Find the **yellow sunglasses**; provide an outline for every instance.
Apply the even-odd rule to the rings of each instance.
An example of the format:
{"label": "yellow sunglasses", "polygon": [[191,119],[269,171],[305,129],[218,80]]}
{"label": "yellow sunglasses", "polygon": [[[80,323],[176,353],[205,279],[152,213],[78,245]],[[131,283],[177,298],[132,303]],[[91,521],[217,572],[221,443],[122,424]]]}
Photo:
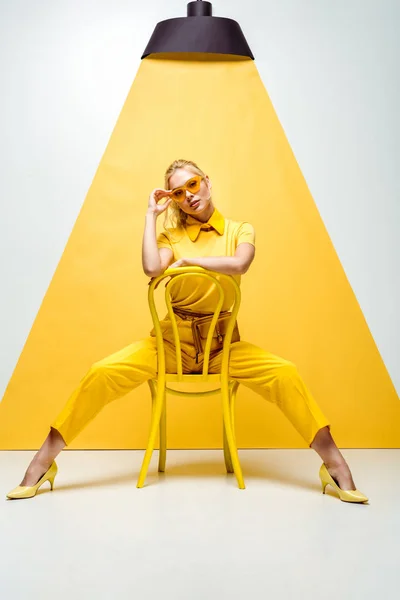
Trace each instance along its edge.
{"label": "yellow sunglasses", "polygon": [[195,194],[200,190],[200,186],[202,178],[199,174],[190,179],[182,186],[172,189],[170,195],[171,198],[178,203],[182,203],[186,197],[186,189],[191,193]]}

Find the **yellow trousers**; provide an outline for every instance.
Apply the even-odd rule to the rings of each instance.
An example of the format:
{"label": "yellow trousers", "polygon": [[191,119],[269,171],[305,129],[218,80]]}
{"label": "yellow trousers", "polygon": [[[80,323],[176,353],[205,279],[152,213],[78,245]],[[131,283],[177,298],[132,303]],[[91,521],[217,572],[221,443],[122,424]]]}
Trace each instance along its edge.
{"label": "yellow trousers", "polygon": [[[135,342],[112,354],[94,363],[82,379],[51,426],[59,432],[68,445],[99,412],[108,403],[126,394],[151,378],[156,378],[157,360],[156,338],[150,336],[140,341]],[[240,341],[231,344],[230,362],[229,369],[231,378],[250,388],[280,408],[295,428],[310,446],[318,430],[330,424],[305,385],[294,364],[245,341]],[[187,344],[182,344],[183,372],[188,373],[201,371],[203,363],[195,364],[194,349]],[[174,345],[166,340],[165,344],[167,373],[176,373],[176,367]],[[219,373],[221,364],[221,352],[210,359],[209,373]]]}

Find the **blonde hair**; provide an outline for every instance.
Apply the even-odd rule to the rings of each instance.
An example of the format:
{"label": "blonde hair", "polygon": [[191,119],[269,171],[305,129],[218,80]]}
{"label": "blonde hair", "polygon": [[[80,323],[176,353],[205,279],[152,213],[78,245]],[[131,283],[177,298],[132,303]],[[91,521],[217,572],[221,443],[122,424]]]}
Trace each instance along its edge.
{"label": "blonde hair", "polygon": [[[165,189],[170,190],[169,179],[177,169],[183,168],[187,169],[204,178],[206,177],[206,175],[195,162],[188,160],[178,159],[173,161],[167,169],[164,176],[165,178]],[[166,225],[169,217],[174,227],[182,227],[185,225],[188,215],[174,202],[172,202],[169,207],[165,216],[164,227],[167,229]]]}

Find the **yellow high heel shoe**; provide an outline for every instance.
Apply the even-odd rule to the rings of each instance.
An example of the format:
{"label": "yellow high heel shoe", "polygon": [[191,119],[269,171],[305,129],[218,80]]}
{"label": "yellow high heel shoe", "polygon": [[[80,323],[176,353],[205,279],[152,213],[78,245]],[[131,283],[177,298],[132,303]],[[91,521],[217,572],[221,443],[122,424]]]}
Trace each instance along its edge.
{"label": "yellow high heel shoe", "polygon": [[31,486],[18,486],[11,491],[7,494],[7,498],[11,499],[30,498],[35,496],[40,486],[48,480],[50,482],[51,490],[53,490],[54,480],[58,470],[57,464],[53,461],[51,465],[47,471],[43,475],[35,485]]}
{"label": "yellow high heel shoe", "polygon": [[319,475],[321,480],[322,486],[322,492],[325,493],[325,487],[329,484],[337,491],[341,500],[347,502],[360,503],[367,502],[368,498],[358,490],[342,490],[330,474],[324,462],[320,468]]}

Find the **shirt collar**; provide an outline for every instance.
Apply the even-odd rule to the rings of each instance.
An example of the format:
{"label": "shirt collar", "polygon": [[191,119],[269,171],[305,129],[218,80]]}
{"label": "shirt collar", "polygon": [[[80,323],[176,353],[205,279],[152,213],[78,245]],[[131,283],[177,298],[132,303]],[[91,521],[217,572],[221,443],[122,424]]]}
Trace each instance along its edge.
{"label": "shirt collar", "polygon": [[190,215],[188,215],[185,226],[185,228],[192,242],[196,241],[197,238],[201,229],[207,229],[212,228],[216,230],[219,235],[223,235],[225,226],[225,220],[222,214],[215,208],[211,216],[208,221],[204,223],[196,219]]}

